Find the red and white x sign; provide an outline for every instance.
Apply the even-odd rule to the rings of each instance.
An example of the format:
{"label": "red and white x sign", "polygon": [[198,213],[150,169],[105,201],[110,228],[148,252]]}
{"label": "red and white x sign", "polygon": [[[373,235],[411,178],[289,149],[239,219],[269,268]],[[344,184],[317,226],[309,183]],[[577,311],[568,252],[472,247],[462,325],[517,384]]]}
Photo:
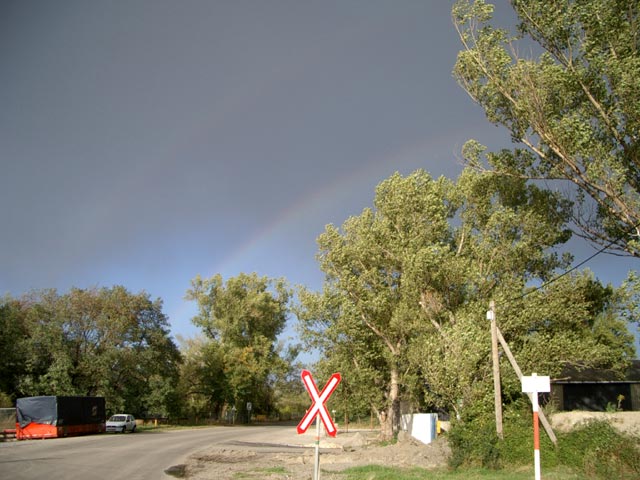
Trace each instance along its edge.
{"label": "red and white x sign", "polygon": [[318,392],[316,385],[310,372],[304,369],[301,374],[303,383],[309,394],[313,402],[310,408],[297,426],[297,431],[299,435],[306,431],[317,415],[319,415],[324,425],[328,435],[334,437],[336,436],[337,430],[327,409],[325,403],[341,381],[341,377],[340,373],[334,373],[321,392]]}

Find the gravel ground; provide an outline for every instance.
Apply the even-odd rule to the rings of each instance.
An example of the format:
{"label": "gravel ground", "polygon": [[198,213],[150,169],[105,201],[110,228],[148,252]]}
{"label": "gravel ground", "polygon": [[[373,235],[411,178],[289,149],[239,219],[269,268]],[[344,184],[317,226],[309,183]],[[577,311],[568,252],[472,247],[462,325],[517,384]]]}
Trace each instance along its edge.
{"label": "gravel ground", "polygon": [[[310,443],[303,445],[269,444],[265,443],[255,444],[244,443],[236,445],[227,445],[223,448],[211,448],[195,453],[188,458],[186,464],[177,468],[174,475],[196,480],[222,480],[242,478],[251,479],[312,479],[314,457],[313,438],[309,437]],[[381,446],[376,440],[377,432],[359,431],[340,434],[334,439],[322,439],[321,444],[320,467],[322,480],[328,480],[345,478],[335,473],[351,467],[372,464],[401,467],[419,467],[430,469],[446,466],[450,451],[445,438],[441,438],[428,445],[402,435],[399,441],[393,445]]]}

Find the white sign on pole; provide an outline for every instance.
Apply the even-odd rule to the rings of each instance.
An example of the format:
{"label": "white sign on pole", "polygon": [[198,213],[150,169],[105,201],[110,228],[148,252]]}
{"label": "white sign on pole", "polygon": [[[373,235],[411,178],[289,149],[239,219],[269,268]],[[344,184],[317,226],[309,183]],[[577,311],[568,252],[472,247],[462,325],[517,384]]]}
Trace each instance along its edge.
{"label": "white sign on pole", "polygon": [[522,392],[527,393],[531,393],[550,392],[550,376],[539,376],[535,375],[529,376],[522,376],[521,378]]}

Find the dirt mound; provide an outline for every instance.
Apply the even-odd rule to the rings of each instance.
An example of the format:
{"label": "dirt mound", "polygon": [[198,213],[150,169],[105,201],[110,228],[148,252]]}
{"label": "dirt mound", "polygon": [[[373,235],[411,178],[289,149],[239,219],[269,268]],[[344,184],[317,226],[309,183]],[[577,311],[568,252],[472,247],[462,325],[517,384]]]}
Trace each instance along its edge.
{"label": "dirt mound", "polygon": [[[189,457],[186,463],[185,478],[198,480],[229,479],[237,478],[241,472],[244,478],[267,479],[311,479],[313,475],[314,449],[309,448],[292,448],[282,451],[270,451],[257,447],[251,450],[213,449],[199,452]],[[382,446],[374,442],[361,433],[343,435],[341,439],[342,446],[321,450],[320,465],[323,480],[337,480],[344,477],[337,473],[348,468],[372,464],[407,468],[416,467],[430,469],[446,466],[451,451],[444,437],[428,445],[409,438],[401,440],[394,444]]]}
{"label": "dirt mound", "polygon": [[332,465],[328,465],[332,460],[334,465],[340,465],[340,470],[353,466],[368,465],[382,465],[400,467],[419,467],[429,469],[445,466],[450,455],[450,451],[446,438],[441,438],[427,445],[412,439],[409,439],[385,446],[370,445],[351,451],[344,451],[332,456],[327,456],[325,465],[327,470],[333,470]]}
{"label": "dirt mound", "polygon": [[600,412],[572,411],[570,412],[559,412],[551,415],[550,420],[553,428],[563,432],[567,432],[590,421],[605,421],[621,432],[630,435],[635,436],[640,438],[640,412],[633,411],[631,412],[614,412],[616,413]]}

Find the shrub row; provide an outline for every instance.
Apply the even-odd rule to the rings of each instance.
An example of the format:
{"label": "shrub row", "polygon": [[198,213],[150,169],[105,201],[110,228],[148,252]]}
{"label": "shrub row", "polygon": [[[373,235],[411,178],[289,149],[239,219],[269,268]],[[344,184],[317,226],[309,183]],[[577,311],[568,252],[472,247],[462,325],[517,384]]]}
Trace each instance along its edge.
{"label": "shrub row", "polygon": [[[620,433],[604,421],[592,421],[581,426],[568,433],[559,433],[557,447],[550,441],[543,429],[540,430],[541,463],[543,469],[563,465],[571,468],[585,477],[595,479],[640,479],[640,439]],[[496,434],[494,416],[488,413],[480,414],[454,423],[449,439],[452,451],[451,466],[455,468],[465,466],[498,469],[533,464],[533,431],[530,407],[523,403],[518,403],[508,408],[504,414],[504,439],[500,440]]]}

